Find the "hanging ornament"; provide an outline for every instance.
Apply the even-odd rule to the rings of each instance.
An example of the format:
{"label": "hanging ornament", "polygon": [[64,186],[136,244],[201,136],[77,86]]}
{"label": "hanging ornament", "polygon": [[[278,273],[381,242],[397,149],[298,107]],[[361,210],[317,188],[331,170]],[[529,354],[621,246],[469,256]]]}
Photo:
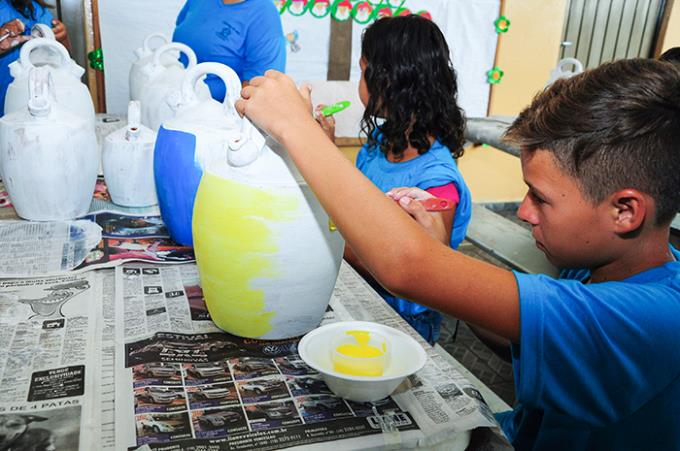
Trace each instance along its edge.
{"label": "hanging ornament", "polygon": [[373,8],[368,1],[359,1],[354,7],[351,12],[351,15],[355,22],[362,25],[368,23],[373,17]]}
{"label": "hanging ornament", "polygon": [[505,17],[503,15],[494,21],[494,26],[497,33],[504,33],[508,31],[510,26],[510,20]]}
{"label": "hanging ornament", "polygon": [[347,21],[351,16],[351,12],[353,8],[352,3],[348,0],[336,0],[331,9],[331,14],[334,19],[341,22]]}
{"label": "hanging ornament", "polygon": [[296,16],[302,16],[309,8],[310,4],[308,0],[290,0],[288,7],[288,11],[291,15]]}
{"label": "hanging ornament", "polygon": [[432,20],[432,16],[431,13],[425,10],[420,10],[422,11],[418,11],[416,14],[429,20]]}
{"label": "hanging ornament", "polygon": [[274,0],[274,4],[275,6],[278,10],[280,14],[283,14],[288,6],[291,0]]}
{"label": "hanging ornament", "polygon": [[101,48],[100,48],[88,53],[88,58],[91,68],[104,72],[103,52]]}
{"label": "hanging ornament", "polygon": [[387,7],[381,7],[383,8],[379,8],[376,15],[376,19],[380,19],[386,17],[392,17],[393,15],[391,8]]}
{"label": "hanging ornament", "polygon": [[492,69],[486,72],[487,76],[487,82],[490,84],[494,85],[500,83],[504,75],[504,72],[497,66]]}
{"label": "hanging ornament", "polygon": [[412,14],[410,10],[407,8],[400,7],[394,12],[394,16],[406,16]]}
{"label": "hanging ornament", "polygon": [[330,0],[314,0],[312,6],[309,11],[312,16],[317,18],[321,18],[325,17],[330,13],[331,9]]}

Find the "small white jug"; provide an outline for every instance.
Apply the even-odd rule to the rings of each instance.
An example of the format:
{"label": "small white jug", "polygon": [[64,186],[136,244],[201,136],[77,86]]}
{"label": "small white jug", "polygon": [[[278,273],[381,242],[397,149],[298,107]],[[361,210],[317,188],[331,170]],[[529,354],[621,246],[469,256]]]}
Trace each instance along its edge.
{"label": "small white jug", "polygon": [[103,172],[112,200],[116,204],[127,207],[139,207],[155,205],[158,203],[153,170],[153,157],[156,134],[148,128],[142,125],[140,119],[140,101],[130,101],[128,108],[128,125],[108,135],[105,139],[103,151]]}

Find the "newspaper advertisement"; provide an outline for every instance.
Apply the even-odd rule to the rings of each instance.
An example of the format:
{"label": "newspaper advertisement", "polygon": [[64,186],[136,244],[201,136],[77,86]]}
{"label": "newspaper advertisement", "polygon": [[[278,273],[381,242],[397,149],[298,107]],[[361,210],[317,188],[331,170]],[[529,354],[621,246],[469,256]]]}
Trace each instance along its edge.
{"label": "newspaper advertisement", "polygon": [[[170,237],[161,217],[158,206],[135,208],[120,207],[112,203],[104,180],[100,178],[97,182],[89,214],[75,221],[50,222],[31,222],[11,220],[0,220],[0,278],[35,277],[63,274],[73,269],[77,272],[115,266],[125,261],[144,261],[156,263],[184,263],[195,261],[193,247],[176,244]],[[8,200],[5,206],[12,207]]]}
{"label": "newspaper advertisement", "polygon": [[84,261],[76,270],[92,269],[115,266],[125,261],[137,260],[158,263],[183,263],[195,261],[193,248],[189,246],[181,246],[172,240],[160,216],[140,216],[124,214],[117,211],[104,211],[89,214],[82,218],[98,224],[102,229],[102,239],[97,246],[91,249]]}
{"label": "newspaper advertisement", "polygon": [[95,336],[100,306],[101,287],[95,274],[73,274],[39,279],[20,279],[0,281],[0,397],[0,449],[95,449],[99,439],[99,413],[96,408],[98,359],[98,342],[90,338]]}
{"label": "newspaper advertisement", "polygon": [[[117,322],[116,389],[116,449],[132,449],[223,450],[278,449],[282,448],[327,449],[331,441],[334,448],[346,450],[393,446],[410,448],[446,440],[458,432],[496,424],[478,393],[445,362],[429,359],[425,368],[405,381],[391,397],[372,403],[355,403],[334,396],[318,374],[301,360],[297,352],[298,339],[267,341],[239,338],[220,331],[210,320],[201,292],[195,264],[165,267],[128,264],[116,270]],[[406,331],[410,328],[394,314],[380,310],[381,299],[367,287],[364,302],[372,305],[360,307],[351,302],[344,306],[350,285],[362,280],[344,264],[337,286],[323,322],[357,319],[379,321]]]}

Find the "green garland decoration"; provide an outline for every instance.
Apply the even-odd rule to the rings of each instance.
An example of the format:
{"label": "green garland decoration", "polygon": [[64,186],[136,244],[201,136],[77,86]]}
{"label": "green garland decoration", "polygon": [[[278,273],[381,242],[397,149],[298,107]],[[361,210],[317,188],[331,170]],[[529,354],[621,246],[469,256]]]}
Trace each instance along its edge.
{"label": "green garland decoration", "polygon": [[345,2],[347,0],[335,0],[332,6],[331,7],[331,17],[335,20],[340,22],[344,22],[352,18],[351,14],[351,10],[346,19],[339,19],[337,16],[337,10],[340,4]]}
{"label": "green garland decoration", "polygon": [[329,1],[329,5],[326,9],[326,11],[322,14],[317,14],[314,9],[314,7],[316,3],[312,0],[312,5],[309,9],[310,14],[314,17],[319,19],[323,18],[327,16],[331,13],[331,8],[330,3]]}
{"label": "green garland decoration", "polygon": [[[308,13],[316,18],[321,19],[329,15],[335,20],[343,22],[351,19],[359,25],[365,25],[384,16],[396,16],[412,14],[414,12],[405,6],[406,0],[350,0],[349,4],[344,6],[351,7],[347,18],[342,19],[337,17],[337,11],[341,3],[347,3],[346,0],[328,0],[328,6],[322,14],[316,12],[314,7],[318,2],[315,0],[308,0],[301,12],[294,12],[290,10],[294,0],[273,0],[281,16],[287,11],[292,15],[298,17]],[[357,19],[361,7],[370,7],[372,11],[366,19]],[[426,10],[419,10],[416,14],[432,20],[432,16],[430,12]]]}
{"label": "green garland decoration", "polygon": [[312,3],[312,1],[310,0],[304,5],[301,12],[297,13],[296,13],[291,10],[291,6],[293,2],[293,0],[288,0],[288,4],[287,9],[288,11],[292,16],[299,17],[303,15],[309,10]]}
{"label": "green garland decoration", "polygon": [[506,17],[502,15],[501,16],[497,18],[494,22],[494,26],[497,33],[505,33],[509,30],[510,26],[510,20]]}
{"label": "green garland decoration", "polygon": [[103,52],[101,48],[93,50],[87,54],[90,66],[91,68],[104,72],[104,67]]}
{"label": "green garland decoration", "polygon": [[504,75],[504,72],[497,66],[486,72],[487,78],[487,82],[490,84],[495,85],[500,83]]}
{"label": "green garland decoration", "polygon": [[[374,20],[374,16],[375,10],[371,4],[365,0],[356,3],[351,12],[350,15],[355,22],[362,25],[369,23],[370,21]],[[356,17],[359,11],[359,7],[364,5],[372,9],[367,16],[365,20],[360,20]]]}
{"label": "green garland decoration", "polygon": [[[279,10],[279,14],[282,15],[283,15],[286,10],[291,2],[291,0],[282,0],[280,1],[275,1],[275,6],[277,6]],[[280,3],[280,6],[277,5]]]}

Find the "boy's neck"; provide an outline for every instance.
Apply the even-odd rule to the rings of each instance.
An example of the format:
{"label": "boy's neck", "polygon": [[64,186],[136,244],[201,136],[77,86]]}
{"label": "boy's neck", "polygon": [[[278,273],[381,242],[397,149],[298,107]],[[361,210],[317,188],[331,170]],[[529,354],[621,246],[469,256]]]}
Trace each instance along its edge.
{"label": "boy's neck", "polygon": [[617,258],[606,264],[591,270],[591,281],[595,283],[597,282],[616,281],[623,280],[634,275],[676,260],[675,259],[669,248],[669,233],[667,228],[664,233],[662,229],[645,239],[636,239],[634,244],[628,245],[623,253]]}

